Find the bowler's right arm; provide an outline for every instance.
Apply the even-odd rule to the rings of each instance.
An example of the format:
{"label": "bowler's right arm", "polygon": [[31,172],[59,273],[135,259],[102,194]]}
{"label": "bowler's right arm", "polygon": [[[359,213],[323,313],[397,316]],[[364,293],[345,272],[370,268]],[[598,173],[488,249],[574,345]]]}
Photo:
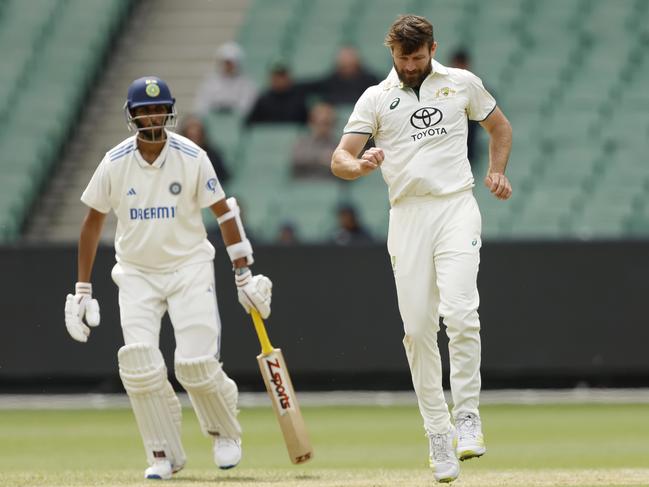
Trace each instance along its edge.
{"label": "bowler's right arm", "polygon": [[356,157],[362,150],[369,138],[369,134],[351,133],[346,133],[342,137],[338,146],[332,155],[331,168],[333,174],[342,179],[349,180],[353,180],[370,173],[379,167],[383,161],[384,157],[383,150],[377,147],[373,147],[365,151],[360,158]]}

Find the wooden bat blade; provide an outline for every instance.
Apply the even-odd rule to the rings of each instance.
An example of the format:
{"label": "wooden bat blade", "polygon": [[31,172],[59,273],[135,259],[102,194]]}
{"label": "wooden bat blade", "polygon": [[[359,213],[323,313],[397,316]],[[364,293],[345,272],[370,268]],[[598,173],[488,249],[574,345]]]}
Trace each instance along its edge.
{"label": "wooden bat blade", "polygon": [[306,428],[288,370],[285,363],[283,355],[280,349],[274,349],[271,353],[258,355],[257,359],[264,382],[272,403],[274,411],[281,429],[291,462],[295,464],[303,463],[313,458],[313,449],[309,440]]}

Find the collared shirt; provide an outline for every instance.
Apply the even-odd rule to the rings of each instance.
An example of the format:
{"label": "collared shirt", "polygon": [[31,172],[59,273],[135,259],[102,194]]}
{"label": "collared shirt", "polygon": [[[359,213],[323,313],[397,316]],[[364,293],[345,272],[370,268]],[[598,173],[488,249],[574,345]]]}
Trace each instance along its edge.
{"label": "collared shirt", "polygon": [[106,153],[81,197],[83,203],[99,212],[108,213],[112,208],[118,220],[115,238],[116,260],[147,272],[169,272],[186,265],[213,260],[214,248],[207,240],[201,210],[224,198],[224,193],[205,151],[186,138],[167,131],[167,141],[157,159],[151,165],[144,160],[137,148],[135,136],[130,137]]}
{"label": "collared shirt", "polygon": [[402,84],[393,70],[384,81],[367,89],[357,102],[343,132],[368,134],[374,138],[376,146],[384,150],[385,158],[381,168],[383,177],[389,188],[389,198],[392,206],[401,198],[408,196],[445,195],[473,188],[474,181],[467,155],[467,119],[482,121],[496,108],[496,101],[485,89],[480,79],[469,71],[445,67],[433,59],[432,71],[423,82],[418,93]]}

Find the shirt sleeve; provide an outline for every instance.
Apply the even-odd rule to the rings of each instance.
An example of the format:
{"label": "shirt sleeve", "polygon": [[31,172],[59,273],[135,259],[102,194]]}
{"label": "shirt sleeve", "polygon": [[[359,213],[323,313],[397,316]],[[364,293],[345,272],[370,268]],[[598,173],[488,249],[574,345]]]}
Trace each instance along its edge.
{"label": "shirt sleeve", "polygon": [[374,87],[369,87],[363,94],[356,103],[353,111],[343,131],[345,133],[354,133],[367,134],[373,136],[377,133],[378,128],[374,92]]}
{"label": "shirt sleeve", "polygon": [[490,113],[496,108],[496,102],[494,98],[484,87],[481,79],[469,71],[464,71],[467,75],[467,89],[469,101],[468,102],[467,111],[468,119],[481,122],[488,117]]}
{"label": "shirt sleeve", "polygon": [[106,157],[99,165],[95,171],[89,183],[81,196],[81,201],[86,205],[100,212],[105,214],[109,212],[111,208],[110,193],[111,188],[108,167],[108,162]]}
{"label": "shirt sleeve", "polygon": [[199,178],[197,196],[198,202],[200,207],[203,208],[209,207],[226,196],[217,177],[213,166],[205,152],[200,155]]}

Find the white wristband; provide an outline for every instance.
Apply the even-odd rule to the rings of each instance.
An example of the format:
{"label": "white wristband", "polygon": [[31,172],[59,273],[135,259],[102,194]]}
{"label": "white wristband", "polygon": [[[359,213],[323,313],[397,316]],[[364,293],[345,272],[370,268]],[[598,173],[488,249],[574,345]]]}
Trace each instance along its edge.
{"label": "white wristband", "polygon": [[75,286],[75,294],[82,294],[90,296],[92,295],[92,285],[91,283],[81,282],[77,282]]}

